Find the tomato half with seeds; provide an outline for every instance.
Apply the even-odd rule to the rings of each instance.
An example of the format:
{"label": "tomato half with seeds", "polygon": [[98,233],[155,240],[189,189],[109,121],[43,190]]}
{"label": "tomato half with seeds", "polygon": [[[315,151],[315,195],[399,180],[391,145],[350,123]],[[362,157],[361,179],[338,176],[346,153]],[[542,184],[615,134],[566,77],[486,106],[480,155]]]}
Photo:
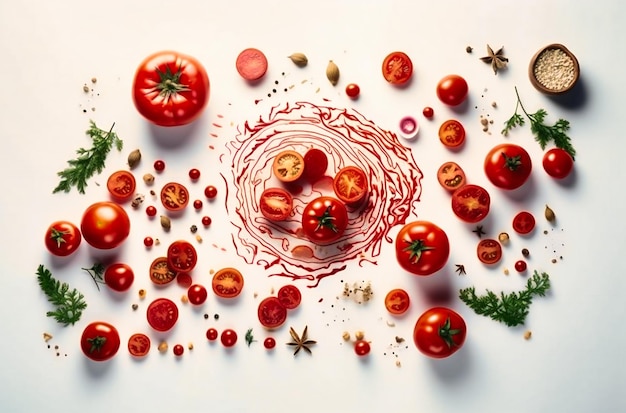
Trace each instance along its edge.
{"label": "tomato half with seeds", "polygon": [[266,73],[268,68],[268,61],[264,53],[255,48],[248,48],[239,53],[236,62],[236,68],[241,77],[248,81],[256,81],[263,77]]}
{"label": "tomato half with seeds", "polygon": [[442,187],[448,191],[453,192],[459,188],[466,184],[467,179],[464,171],[457,163],[453,162],[446,162],[441,165],[437,172],[437,178],[439,183]]}
{"label": "tomato half with seeds", "polygon": [[490,150],[485,158],[484,165],[485,174],[492,184],[499,188],[510,190],[518,188],[524,184],[528,179],[531,173],[532,167],[531,159],[527,151],[520,146],[509,143],[497,145]]}
{"label": "tomato half with seeds", "polygon": [[407,54],[399,51],[391,53],[385,57],[382,66],[382,74],[386,81],[394,85],[402,85],[408,82],[413,73],[413,65],[411,60]]}
{"label": "tomato half with seeds", "polygon": [[101,321],[96,321],[87,325],[83,331],[80,342],[82,350],[85,356],[94,361],[105,361],[110,359],[117,354],[121,343],[118,331],[114,326],[109,323]]}
{"label": "tomato half with seeds", "polygon": [[259,208],[263,216],[268,219],[274,221],[283,221],[290,216],[293,208],[293,198],[289,192],[284,189],[275,187],[277,188],[266,188],[261,195],[259,202]]}
{"label": "tomato half with seeds", "polygon": [[328,167],[328,160],[327,156],[325,152],[317,148],[310,148],[305,154],[303,158],[304,160],[304,176],[310,183],[314,183],[320,179],[324,176]]}
{"label": "tomato half with seeds", "polygon": [[468,94],[468,85],[465,79],[458,75],[452,74],[441,79],[437,86],[436,91],[438,98],[444,103],[451,106],[456,106],[462,103],[466,98]]}
{"label": "tomato half with seeds", "polygon": [[191,272],[195,267],[198,259],[196,250],[192,244],[183,240],[178,240],[170,244],[167,251],[167,260],[169,268],[176,272]]}
{"label": "tomato half with seeds", "polygon": [[405,313],[408,309],[410,305],[410,298],[406,290],[399,288],[390,290],[385,297],[384,304],[385,302],[385,307],[389,313],[396,315],[401,315]]}
{"label": "tomato half with seeds", "polygon": [[114,200],[118,202],[125,202],[131,199],[135,193],[136,185],[136,181],[132,172],[121,170],[112,173],[107,180],[107,189]]}
{"label": "tomato half with seeds", "polygon": [[104,280],[106,285],[113,290],[119,292],[124,292],[131,288],[134,281],[134,272],[128,264],[122,263],[114,263],[106,267],[104,274]]}
{"label": "tomato half with seeds", "polygon": [[472,184],[467,184],[453,192],[451,199],[452,201],[452,209],[456,216],[462,220],[469,223],[474,223],[479,222],[485,218],[488,214],[490,209],[490,197],[488,192],[483,187]]}
{"label": "tomato half with seeds", "polygon": [[234,268],[228,267],[219,270],[213,275],[212,282],[212,291],[218,296],[224,298],[233,298],[238,296],[242,291],[244,284],[244,278],[241,272]]}
{"label": "tomato half with seeds", "polygon": [[130,354],[135,357],[143,357],[147,355],[149,351],[151,346],[151,342],[149,337],[145,334],[141,333],[135,333],[129,337],[127,346]]}
{"label": "tomato half with seeds", "polygon": [[273,174],[282,182],[286,182],[287,183],[295,181],[301,177],[305,168],[304,157],[297,152],[292,150],[287,150],[281,152],[275,156],[272,167]]}
{"label": "tomato half with seeds", "polygon": [[205,69],[198,60],[193,57],[173,51],[161,51],[148,56],[139,66],[135,74],[132,90],[134,103],[139,113],[149,121],[160,126],[180,126],[194,121],[203,111],[209,99],[210,85],[208,76]]}
{"label": "tomato half with seeds", "polygon": [[162,332],[169,331],[176,323],[178,319],[179,313],[177,305],[172,301],[166,298],[158,298],[151,302],[147,309],[147,320],[149,324],[154,330]]}
{"label": "tomato half with seeds", "polygon": [[335,198],[326,196],[322,196],[315,199],[308,203],[304,209],[302,216],[302,228],[304,233],[309,240],[317,244],[323,245],[332,243],[342,236],[348,224],[348,216],[346,208],[342,202]]}
{"label": "tomato half with seeds", "polygon": [[106,250],[115,248],[120,245],[128,236],[130,232],[130,220],[124,209],[119,205],[113,202],[98,202],[88,207],[84,213],[81,222],[81,232],[84,240],[94,248]]}
{"label": "tomato half with seeds", "polygon": [[536,222],[534,216],[530,212],[526,211],[521,211],[514,217],[513,222],[513,229],[519,234],[525,235],[531,233],[535,227]]}
{"label": "tomato half with seeds", "polygon": [[173,281],[178,274],[169,267],[167,257],[158,257],[151,263],[149,272],[150,271],[149,275],[152,282],[157,285],[166,285]]}
{"label": "tomato half with seeds", "polygon": [[265,328],[272,329],[279,327],[286,321],[287,314],[287,310],[277,297],[271,296],[261,301],[258,307],[258,318],[260,322]]}
{"label": "tomato half with seeds", "polygon": [[161,190],[160,195],[161,202],[166,209],[174,212],[183,210],[187,206],[189,202],[189,193],[186,187],[179,183],[174,182],[170,182],[165,184]]}
{"label": "tomato half with seeds", "polygon": [[412,274],[423,276],[431,275],[443,268],[448,259],[450,251],[449,241],[445,231],[433,223],[428,221],[415,221],[405,225],[399,232],[396,238],[395,245],[396,258],[401,267]]}
{"label": "tomato half with seeds", "polygon": [[292,285],[283,285],[278,291],[277,296],[281,303],[286,309],[291,310],[296,308],[300,305],[301,301],[301,292],[296,286]]}
{"label": "tomato half with seeds", "polygon": [[45,235],[45,244],[48,251],[54,255],[63,257],[73,254],[81,244],[82,238],[80,231],[74,224],[68,221],[56,221],[49,226]]}
{"label": "tomato half with seeds", "polygon": [[466,134],[465,130],[462,124],[457,120],[453,119],[449,119],[442,123],[439,129],[438,134],[439,138],[443,145],[449,148],[458,148],[463,144],[465,140]]}
{"label": "tomato half with seeds", "polygon": [[443,307],[434,307],[424,312],[418,319],[414,328],[413,335],[414,342],[419,351],[429,357],[441,359],[450,356],[459,350],[463,345],[466,337],[467,331],[466,323],[460,315],[451,309]]}
{"label": "tomato half with seeds", "polygon": [[501,245],[497,240],[491,239],[483,239],[478,242],[477,248],[477,255],[480,261],[485,264],[491,265],[496,263],[500,261],[502,257],[502,249]]}
{"label": "tomato half with seeds", "polygon": [[367,175],[361,168],[354,166],[347,166],[338,171],[333,180],[333,188],[336,196],[342,201],[348,204],[357,204],[364,200],[369,190]]}

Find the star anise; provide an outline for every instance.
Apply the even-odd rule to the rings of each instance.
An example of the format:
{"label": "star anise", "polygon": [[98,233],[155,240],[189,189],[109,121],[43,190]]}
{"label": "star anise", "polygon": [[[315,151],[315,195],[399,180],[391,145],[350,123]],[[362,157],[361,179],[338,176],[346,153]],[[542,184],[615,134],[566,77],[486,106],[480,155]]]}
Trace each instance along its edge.
{"label": "star anise", "polygon": [[483,229],[483,227],[482,225],[478,225],[472,232],[476,234],[480,238],[482,238],[482,235],[486,235],[486,234]]}
{"label": "star anise", "polygon": [[508,58],[504,57],[504,47],[501,47],[498,51],[494,53],[493,49],[487,44],[487,49],[488,55],[480,58],[483,62],[491,64],[493,71],[497,75],[498,70],[505,69],[508,61]]}
{"label": "star anise", "polygon": [[465,275],[466,273],[466,271],[464,265],[460,264],[456,264],[455,263],[456,267],[455,271],[460,275]]}
{"label": "star anise", "polygon": [[308,339],[308,326],[305,327],[301,336],[300,337],[291,326],[289,331],[293,341],[286,344],[290,346],[295,346],[296,348],[294,352],[294,357],[302,348],[311,355],[312,353],[309,347],[314,344],[316,344],[316,341]]}

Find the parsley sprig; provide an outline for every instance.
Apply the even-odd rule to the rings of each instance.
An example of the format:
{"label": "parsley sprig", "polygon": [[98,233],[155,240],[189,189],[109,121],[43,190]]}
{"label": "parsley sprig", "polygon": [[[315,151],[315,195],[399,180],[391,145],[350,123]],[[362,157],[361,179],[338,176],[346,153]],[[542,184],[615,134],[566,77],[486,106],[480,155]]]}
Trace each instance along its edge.
{"label": "parsley sprig", "polygon": [[53,311],[48,311],[46,315],[53,318],[58,322],[65,325],[74,324],[80,319],[82,312],[87,306],[83,295],[75,289],[70,290],[68,283],[62,283],[54,278],[51,272],[42,265],[39,265],[37,272],[38,283],[50,302],[57,308]]}
{"label": "parsley sprig", "polygon": [[524,323],[529,311],[530,304],[535,296],[544,296],[550,287],[549,275],[546,272],[539,274],[536,270],[531,278],[529,278],[525,290],[508,294],[503,292],[499,295],[489,290],[482,296],[477,296],[475,292],[475,287],[470,287],[460,290],[460,299],[478,314],[487,316],[496,321],[501,322],[510,327],[516,326]]}
{"label": "parsley sprig", "polygon": [[520,108],[524,115],[529,119],[530,123],[531,131],[542,149],[545,149],[547,145],[550,141],[554,142],[555,146],[566,151],[574,158],[577,153],[572,145],[570,137],[566,133],[570,127],[569,121],[562,119],[558,119],[554,125],[550,126],[545,124],[544,121],[548,114],[544,109],[540,109],[533,113],[528,113],[522,103],[517,88],[515,88],[517,100],[515,112],[504,124],[504,127],[501,132],[504,136],[508,135],[509,131],[518,126],[523,126],[525,123],[525,117],[517,112]]}
{"label": "parsley sprig", "polygon": [[111,127],[109,131],[104,130],[97,127],[95,122],[90,119],[90,128],[85,132],[93,140],[93,145],[90,149],[80,148],[76,151],[78,157],[67,162],[69,166],[56,174],[62,179],[52,193],[69,192],[74,185],[80,194],[84,194],[87,184],[87,180],[97,173],[101,173],[105,166],[106,157],[114,145],[118,151],[122,151],[123,142],[113,131],[114,123]]}

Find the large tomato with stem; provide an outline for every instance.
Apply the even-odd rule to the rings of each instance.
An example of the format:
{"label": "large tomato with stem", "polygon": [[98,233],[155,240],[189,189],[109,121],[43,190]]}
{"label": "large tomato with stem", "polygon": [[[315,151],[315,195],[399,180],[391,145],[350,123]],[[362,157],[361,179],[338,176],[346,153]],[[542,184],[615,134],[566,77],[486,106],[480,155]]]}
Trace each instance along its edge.
{"label": "large tomato with stem", "polygon": [[348,224],[348,219],[347,210],[344,204],[336,198],[326,196],[322,196],[315,199],[308,203],[303,212],[302,217],[302,223],[303,231],[307,238],[313,242],[322,245],[332,243],[342,236]]}
{"label": "large tomato with stem", "polygon": [[525,183],[529,177],[532,169],[532,163],[529,154],[521,146],[509,143],[505,143],[497,145],[490,150],[485,158],[484,167],[487,178],[497,187],[508,190],[516,189]]}
{"label": "large tomato with stem", "polygon": [[118,331],[114,326],[106,322],[98,321],[88,324],[85,328],[80,339],[81,348],[85,356],[94,361],[105,361],[110,359],[115,356],[119,349],[121,341]]}
{"label": "large tomato with stem", "polygon": [[97,202],[88,207],[84,213],[81,222],[81,229],[82,235],[86,242],[96,249],[111,249],[120,245],[128,236],[130,232],[130,220],[124,209],[118,204],[111,202]]}
{"label": "large tomato with stem", "polygon": [[457,313],[449,308],[441,307],[434,307],[423,313],[418,319],[414,328],[413,336],[415,344],[419,351],[428,356],[434,358],[444,358],[451,355],[461,348],[465,340],[466,334],[466,325],[462,317]]}
{"label": "large tomato with stem", "polygon": [[431,222],[427,221],[415,221],[405,225],[399,232],[396,238],[395,244],[396,258],[401,267],[410,273],[423,276],[430,275],[441,269],[446,263],[448,259],[450,251],[449,240],[444,230]]}
{"label": "large tomato with stem", "polygon": [[48,250],[53,254],[57,256],[67,256],[75,252],[81,243],[82,237],[78,228],[72,223],[68,221],[56,221],[49,226],[45,235],[45,244]]}
{"label": "large tomato with stem", "polygon": [[194,121],[201,113],[208,102],[210,87],[209,79],[205,69],[198,60],[193,57],[173,51],[160,51],[149,56],[140,64],[135,74],[132,90],[134,103],[139,113],[152,123],[161,126],[180,126]]}

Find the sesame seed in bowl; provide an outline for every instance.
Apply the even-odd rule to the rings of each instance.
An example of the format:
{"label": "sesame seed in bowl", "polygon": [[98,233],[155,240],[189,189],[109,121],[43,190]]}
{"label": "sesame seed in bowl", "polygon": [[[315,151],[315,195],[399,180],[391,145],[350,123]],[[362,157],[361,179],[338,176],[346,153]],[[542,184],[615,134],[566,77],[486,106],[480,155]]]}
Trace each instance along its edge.
{"label": "sesame seed in bowl", "polygon": [[575,56],[564,45],[555,43],[544,47],[537,52],[531,60],[529,67],[529,73],[530,81],[536,89],[543,93],[555,95],[566,93],[573,88],[579,78],[580,72],[579,64]]}

